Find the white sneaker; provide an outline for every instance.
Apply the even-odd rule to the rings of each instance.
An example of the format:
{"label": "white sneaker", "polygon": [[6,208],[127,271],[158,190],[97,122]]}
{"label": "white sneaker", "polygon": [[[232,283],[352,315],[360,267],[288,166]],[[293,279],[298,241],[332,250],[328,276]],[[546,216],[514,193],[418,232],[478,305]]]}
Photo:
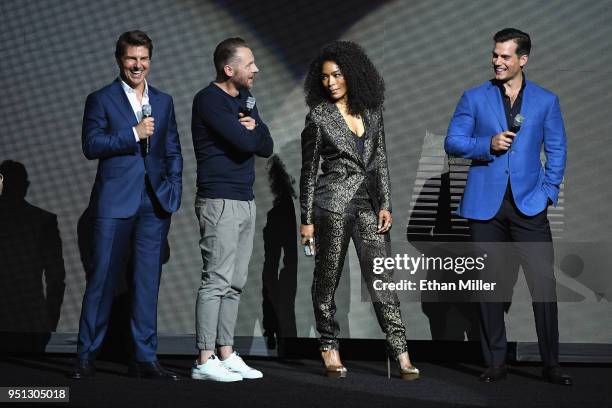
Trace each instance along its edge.
{"label": "white sneaker", "polygon": [[191,371],[191,379],[208,380],[224,382],[229,382],[240,381],[244,378],[239,373],[233,372],[226,368],[214,354],[203,364],[198,364],[196,359]]}
{"label": "white sneaker", "polygon": [[238,354],[237,352],[233,352],[229,357],[221,361],[222,365],[229,370],[240,375],[245,379],[255,379],[263,377],[263,373],[260,371],[248,366],[244,361]]}

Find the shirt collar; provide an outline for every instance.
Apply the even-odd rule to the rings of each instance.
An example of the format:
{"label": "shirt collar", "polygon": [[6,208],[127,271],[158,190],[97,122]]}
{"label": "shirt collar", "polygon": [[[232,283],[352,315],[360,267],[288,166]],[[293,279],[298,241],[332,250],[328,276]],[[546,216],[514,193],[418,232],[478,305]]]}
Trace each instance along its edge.
{"label": "shirt collar", "polygon": [[[120,77],[120,82],[123,89],[126,94],[135,93],[135,90],[131,87],[124,81]],[[148,84],[145,78],[145,88],[143,93],[143,97],[147,97],[148,99]]]}
{"label": "shirt collar", "polygon": [[[506,96],[506,90],[503,84],[503,82],[493,79],[493,83],[499,88],[502,96]],[[522,74],[522,84],[519,93],[520,96],[523,92],[526,86],[526,76],[524,72]]]}

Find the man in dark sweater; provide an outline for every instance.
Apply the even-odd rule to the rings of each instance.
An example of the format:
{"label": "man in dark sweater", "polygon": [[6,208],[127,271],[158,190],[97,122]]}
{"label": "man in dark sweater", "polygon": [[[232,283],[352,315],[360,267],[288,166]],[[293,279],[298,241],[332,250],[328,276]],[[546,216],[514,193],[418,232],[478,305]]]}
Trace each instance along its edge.
{"label": "man in dark sweater", "polygon": [[196,305],[196,327],[198,358],[192,369],[191,378],[221,381],[236,381],[262,377],[263,373],[246,365],[242,359],[233,349],[233,339],[241,292],[247,278],[249,261],[252,250],[256,210],[253,191],[255,155],[268,158],[273,152],[273,142],[268,129],[261,119],[249,90],[258,71],[252,52],[244,40],[237,38],[230,38],[221,42],[215,49],[214,62],[217,75],[216,80],[196,94],[193,104],[192,119],[192,134],[197,163],[197,194],[195,208],[199,222],[201,236],[200,245],[203,262],[201,286],[199,287]]}

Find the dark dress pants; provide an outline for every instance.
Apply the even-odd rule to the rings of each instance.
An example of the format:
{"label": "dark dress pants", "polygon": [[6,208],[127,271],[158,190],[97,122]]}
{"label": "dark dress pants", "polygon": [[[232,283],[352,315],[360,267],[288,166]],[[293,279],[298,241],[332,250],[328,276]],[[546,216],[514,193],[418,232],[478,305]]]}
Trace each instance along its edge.
{"label": "dark dress pants", "polygon": [[131,328],[135,348],[134,355],[137,362],[148,362],[156,360],[157,336],[157,304],[162,262],[162,250],[170,225],[170,215],[161,209],[151,188],[148,186],[143,189],[140,207],[135,215],[125,219],[92,217],[93,231],[92,274],[87,283],[82,306],[77,347],[77,354],[80,359],[94,360],[99,351],[107,330],[114,294],[116,279],[119,273],[125,266],[125,257],[129,246],[132,245],[133,283],[134,290],[132,305]]}
{"label": "dark dress pants", "polygon": [[[515,252],[523,269],[532,297],[535,322],[540,354],[545,367],[558,364],[558,328],[556,294],[556,285],[553,266],[554,256],[551,233],[546,210],[534,216],[524,216],[515,205],[509,186],[499,211],[492,219],[484,221],[470,220],[472,238],[474,242],[513,242]],[[480,303],[481,317],[481,344],[485,363],[490,366],[499,366],[505,363],[507,350],[507,343],[504,316],[504,302],[491,301]],[[488,245],[489,250],[486,270],[491,270],[494,276],[495,272],[508,273],[504,259],[509,245]]]}

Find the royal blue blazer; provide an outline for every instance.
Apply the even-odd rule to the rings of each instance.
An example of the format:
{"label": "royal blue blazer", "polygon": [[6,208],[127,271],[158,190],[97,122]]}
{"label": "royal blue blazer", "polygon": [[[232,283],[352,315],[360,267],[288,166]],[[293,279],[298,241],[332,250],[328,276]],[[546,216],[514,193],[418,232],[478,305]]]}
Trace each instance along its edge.
{"label": "royal blue blazer", "polygon": [[[521,112],[525,119],[510,149],[502,154],[492,154],[490,146],[492,136],[508,129],[502,98],[498,87],[490,81],[478,87],[465,91],[459,101],[450,123],[445,141],[445,149],[448,155],[472,160],[464,192],[457,213],[463,217],[478,220],[488,220],[494,217],[501,205],[509,180],[516,206],[525,216],[533,216],[544,210],[550,201],[556,206],[566,163],[566,135],[558,98],[555,94],[527,80],[523,93]],[[542,145],[546,160],[543,166],[540,158]]]}
{"label": "royal blue blazer", "polygon": [[149,85],[149,102],[155,122],[155,130],[150,139],[149,154],[142,158],[140,144],[137,142],[132,128],[138,123],[129,101],[118,79],[107,86],[87,96],[84,114],[82,133],[82,146],[84,154],[90,160],[98,160],[98,167],[90,201],[91,216],[114,218],[128,218],[135,214],[140,206],[146,172],[153,190],[162,208],[169,213],[176,212],[180,205],[182,190],[182,172],[183,162],[172,97]]}

